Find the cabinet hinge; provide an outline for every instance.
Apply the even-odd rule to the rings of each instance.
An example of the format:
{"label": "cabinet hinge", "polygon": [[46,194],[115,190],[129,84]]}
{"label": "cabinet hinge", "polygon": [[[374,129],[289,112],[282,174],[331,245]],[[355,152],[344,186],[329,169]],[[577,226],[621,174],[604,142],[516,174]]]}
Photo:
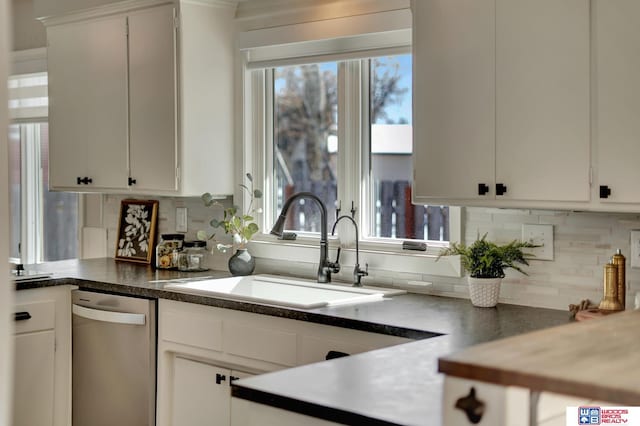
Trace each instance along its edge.
{"label": "cabinet hinge", "polygon": [[589,172],[589,185],[592,186],[593,182],[593,167],[590,167]]}
{"label": "cabinet hinge", "polygon": [[176,178],[176,182],[180,183],[180,167],[176,167],[175,178]]}
{"label": "cabinet hinge", "polygon": [[173,21],[174,29],[178,29],[179,25],[179,15],[177,9],[174,8],[173,13]]}
{"label": "cabinet hinge", "polygon": [[125,24],[125,34],[128,38],[129,34],[129,21],[127,17]]}

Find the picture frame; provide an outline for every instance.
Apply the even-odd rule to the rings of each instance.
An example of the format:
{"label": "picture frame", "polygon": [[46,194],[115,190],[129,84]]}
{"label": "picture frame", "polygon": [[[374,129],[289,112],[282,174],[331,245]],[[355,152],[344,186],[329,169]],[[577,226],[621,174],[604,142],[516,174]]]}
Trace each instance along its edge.
{"label": "picture frame", "polygon": [[115,260],[120,260],[140,263],[151,264],[155,249],[158,208],[159,201],[155,200],[124,199],[121,203],[116,244]]}

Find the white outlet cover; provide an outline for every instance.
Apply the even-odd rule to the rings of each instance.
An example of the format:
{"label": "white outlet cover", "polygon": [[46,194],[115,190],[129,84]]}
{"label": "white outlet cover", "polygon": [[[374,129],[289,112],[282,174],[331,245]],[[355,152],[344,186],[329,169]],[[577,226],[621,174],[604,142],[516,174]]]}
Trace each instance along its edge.
{"label": "white outlet cover", "polygon": [[186,233],[188,229],[187,228],[187,208],[185,207],[177,207],[176,210],[176,232]]}
{"label": "white outlet cover", "polygon": [[522,241],[528,241],[534,244],[542,245],[542,247],[528,249],[528,252],[535,256],[533,260],[554,260],[554,250],[553,225],[527,224],[522,224]]}
{"label": "white outlet cover", "polygon": [[630,238],[630,264],[632,268],[640,268],[640,230],[632,230]]}

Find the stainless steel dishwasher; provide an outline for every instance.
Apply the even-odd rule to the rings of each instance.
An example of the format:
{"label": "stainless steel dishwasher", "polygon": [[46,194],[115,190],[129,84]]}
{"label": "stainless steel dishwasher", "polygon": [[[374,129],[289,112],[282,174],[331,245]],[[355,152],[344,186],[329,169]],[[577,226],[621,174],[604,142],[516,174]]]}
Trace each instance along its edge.
{"label": "stainless steel dishwasher", "polygon": [[156,301],[78,290],[72,293],[73,327],[72,416],[73,426],[153,426],[155,422],[156,366]]}

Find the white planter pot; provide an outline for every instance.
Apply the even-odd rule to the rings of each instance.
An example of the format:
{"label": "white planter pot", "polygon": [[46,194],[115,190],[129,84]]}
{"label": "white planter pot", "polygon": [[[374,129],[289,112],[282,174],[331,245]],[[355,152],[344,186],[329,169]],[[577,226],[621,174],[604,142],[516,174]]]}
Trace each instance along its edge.
{"label": "white planter pot", "polygon": [[493,307],[497,305],[500,290],[501,278],[476,278],[468,277],[469,290],[470,294],[470,298],[473,305],[479,307]]}

